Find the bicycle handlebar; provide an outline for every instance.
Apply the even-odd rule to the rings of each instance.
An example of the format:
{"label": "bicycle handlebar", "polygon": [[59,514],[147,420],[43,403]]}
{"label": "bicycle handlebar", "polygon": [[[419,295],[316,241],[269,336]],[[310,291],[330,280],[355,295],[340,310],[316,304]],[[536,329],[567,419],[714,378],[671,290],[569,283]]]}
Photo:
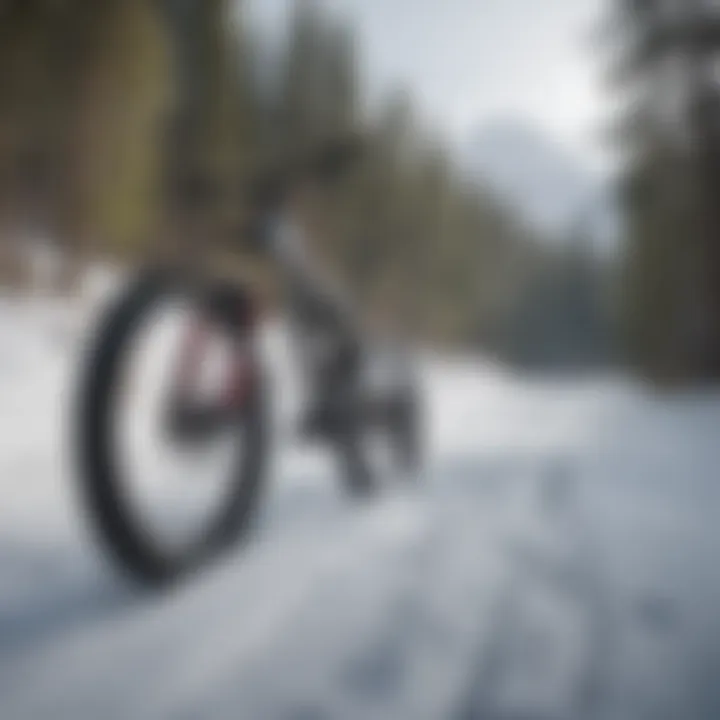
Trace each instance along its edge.
{"label": "bicycle handlebar", "polygon": [[279,166],[258,173],[246,184],[247,194],[251,202],[260,209],[279,203],[294,185],[307,180],[325,183],[337,180],[358,160],[362,153],[363,145],[359,137],[354,135],[339,138],[290,161],[286,161]]}
{"label": "bicycle handlebar", "polygon": [[[236,228],[230,234],[246,246],[262,249],[267,231],[268,218],[282,207],[283,203],[296,186],[306,181],[324,184],[336,181],[359,159],[363,150],[363,140],[357,135],[348,135],[330,141],[312,150],[257,172],[241,184],[236,196],[249,204],[250,218],[244,228]],[[195,173],[177,178],[173,190],[173,200],[182,211],[200,212],[229,196],[230,192],[224,189],[221,183],[202,173]]]}

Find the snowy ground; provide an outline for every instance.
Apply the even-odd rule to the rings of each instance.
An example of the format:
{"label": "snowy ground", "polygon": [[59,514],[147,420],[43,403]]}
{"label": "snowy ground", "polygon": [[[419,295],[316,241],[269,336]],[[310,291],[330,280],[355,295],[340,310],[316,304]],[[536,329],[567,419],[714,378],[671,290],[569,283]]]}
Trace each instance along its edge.
{"label": "snowy ground", "polygon": [[275,718],[301,720],[329,718],[581,720],[585,718],[713,720],[720,717],[720,531],[717,520],[720,507],[720,398],[708,393],[657,399],[620,380],[541,382],[514,377],[497,368],[464,362],[428,362],[425,374],[431,421],[428,469],[417,490],[391,490],[371,506],[357,508],[340,496],[331,472],[316,469],[293,451],[278,460],[258,537],[248,546],[166,596],[147,596],[126,586],[96,555],[74,498],[68,458],[68,396],[75,356],[74,328],[63,314],[40,305],[3,303],[0,311],[0,719]]}

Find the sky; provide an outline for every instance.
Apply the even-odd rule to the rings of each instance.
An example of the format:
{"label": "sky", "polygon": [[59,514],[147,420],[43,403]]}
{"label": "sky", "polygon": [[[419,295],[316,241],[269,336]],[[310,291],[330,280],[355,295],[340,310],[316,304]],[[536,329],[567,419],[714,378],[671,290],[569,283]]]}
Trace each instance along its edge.
{"label": "sky", "polygon": [[[604,171],[609,161],[602,143],[602,132],[608,121],[606,93],[602,81],[602,55],[593,36],[603,19],[604,0],[324,0],[323,4],[352,21],[358,34],[363,70],[372,97],[398,86],[410,89],[423,117],[452,143],[460,147],[487,122],[507,117],[529,120],[572,152],[591,170]],[[282,19],[293,0],[247,0],[253,18],[263,30],[271,31],[282,26]]]}

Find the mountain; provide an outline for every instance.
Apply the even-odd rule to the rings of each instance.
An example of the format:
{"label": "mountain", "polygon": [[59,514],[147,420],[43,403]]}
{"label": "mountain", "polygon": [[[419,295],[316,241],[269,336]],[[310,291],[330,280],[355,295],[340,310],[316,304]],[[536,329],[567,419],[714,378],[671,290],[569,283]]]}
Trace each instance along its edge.
{"label": "mountain", "polygon": [[583,166],[583,162],[530,123],[512,119],[488,123],[473,134],[463,150],[462,164],[469,176],[482,181],[504,201],[522,215],[530,226],[551,239],[566,238],[578,225],[591,235],[596,245],[607,246],[613,242],[617,226],[617,214],[613,206],[609,185]]}

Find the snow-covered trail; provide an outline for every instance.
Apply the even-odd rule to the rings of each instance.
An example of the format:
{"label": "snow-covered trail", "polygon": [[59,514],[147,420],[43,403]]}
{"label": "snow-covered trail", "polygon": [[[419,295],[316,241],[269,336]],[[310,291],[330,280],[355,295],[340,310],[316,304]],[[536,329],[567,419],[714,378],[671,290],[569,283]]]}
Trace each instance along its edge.
{"label": "snow-covered trail", "polygon": [[717,718],[720,704],[714,681],[720,664],[720,581],[716,568],[720,490],[714,476],[720,459],[720,398],[651,399],[618,381],[534,383],[473,362],[428,361],[426,379],[431,421],[428,470],[416,489],[391,489],[367,507],[355,507],[339,494],[332,474],[304,463],[295,452],[280,458],[256,539],[170,594],[150,597],[129,588],[96,556],[74,499],[67,452],[67,393],[73,358],[72,344],[41,307],[0,309],[0,609],[0,718],[28,718],[458,718]]}

